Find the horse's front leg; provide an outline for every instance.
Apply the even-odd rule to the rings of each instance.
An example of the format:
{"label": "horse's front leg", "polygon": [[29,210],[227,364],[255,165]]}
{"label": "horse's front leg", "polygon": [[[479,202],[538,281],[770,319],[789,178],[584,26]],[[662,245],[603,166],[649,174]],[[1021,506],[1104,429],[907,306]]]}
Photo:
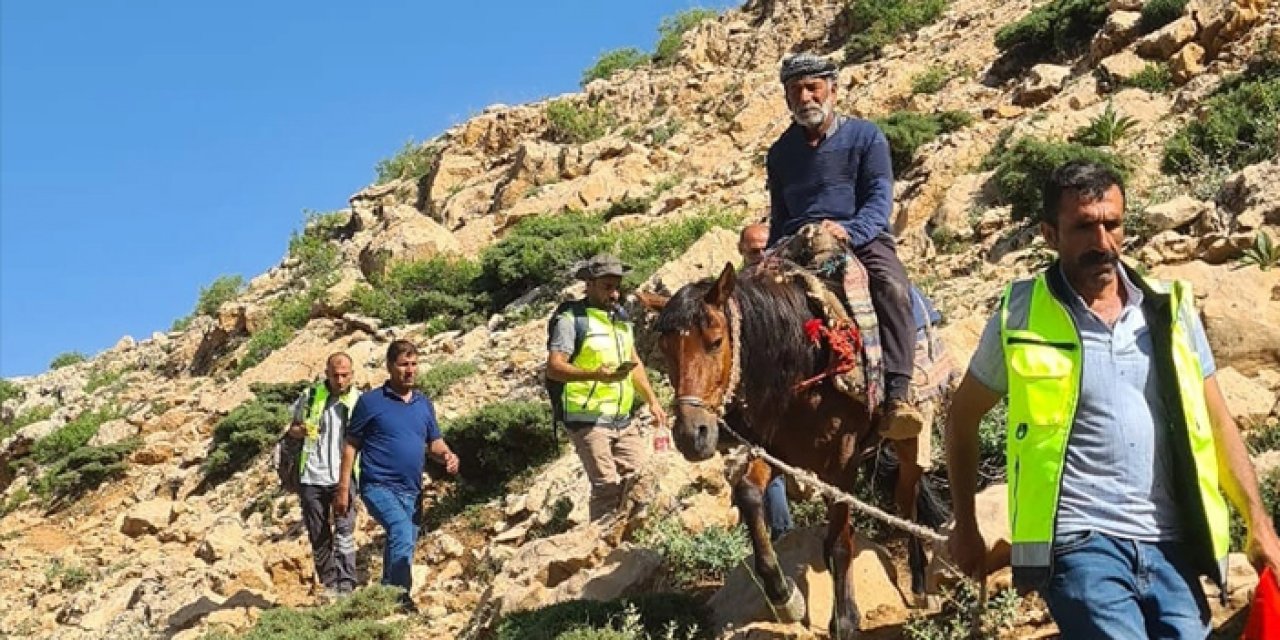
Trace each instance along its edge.
{"label": "horse's front leg", "polygon": [[[894,441],[899,464],[894,494],[898,515],[912,522],[918,522],[919,484],[923,475],[923,469],[918,462],[919,443],[917,438]],[[926,575],[926,557],[922,541],[914,535],[909,535],[907,544],[908,550],[908,563],[911,581],[911,590],[918,607],[925,595]],[[920,437],[929,437],[927,433]]]}
{"label": "horse's front leg", "polygon": [[853,575],[851,570],[855,549],[855,540],[850,521],[851,508],[845,503],[829,503],[828,512],[828,530],[824,547],[828,568],[833,580],[835,604],[829,626],[830,637],[834,640],[852,640],[859,636],[860,617],[854,597]]}
{"label": "horse's front leg", "polygon": [[781,622],[799,622],[805,617],[806,609],[803,595],[792,580],[783,575],[773,548],[764,514],[763,499],[764,491],[772,477],[772,469],[764,460],[754,459],[749,462],[746,472],[735,486],[734,498],[742,520],[747,528],[754,552],[755,568],[766,596]]}

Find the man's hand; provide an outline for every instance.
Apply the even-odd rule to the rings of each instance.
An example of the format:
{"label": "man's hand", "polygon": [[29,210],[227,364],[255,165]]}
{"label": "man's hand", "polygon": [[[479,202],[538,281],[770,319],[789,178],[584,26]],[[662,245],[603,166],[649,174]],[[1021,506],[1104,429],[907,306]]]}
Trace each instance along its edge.
{"label": "man's hand", "polygon": [[1264,568],[1269,567],[1276,578],[1280,580],[1280,543],[1272,527],[1262,524],[1251,529],[1245,547],[1245,553],[1254,567],[1260,574]]}
{"label": "man's hand", "polygon": [[443,455],[443,461],[447,472],[452,475],[458,473],[459,467],[459,457],[450,450]]}
{"label": "man's hand", "polygon": [[631,374],[631,368],[620,368],[610,367],[606,365],[602,365],[595,370],[600,382],[615,383],[625,380]]}
{"label": "man's hand", "polygon": [[962,523],[957,521],[956,526],[948,540],[948,550],[952,560],[960,571],[966,576],[981,580],[985,577],[986,569],[986,545],[975,522]]}
{"label": "man's hand", "polygon": [[836,238],[846,242],[850,240],[848,232],[845,228],[832,220],[826,219],[821,222],[821,228]]}
{"label": "man's hand", "polygon": [[332,504],[333,510],[336,516],[345,516],[350,506],[350,489],[349,485],[340,483],[337,488]]}
{"label": "man's hand", "polygon": [[292,423],[285,434],[290,438],[300,439],[304,437],[306,433],[305,425],[301,423]]}
{"label": "man's hand", "polygon": [[649,409],[655,423],[662,428],[667,428],[668,418],[667,414],[660,404],[656,400],[649,404]]}

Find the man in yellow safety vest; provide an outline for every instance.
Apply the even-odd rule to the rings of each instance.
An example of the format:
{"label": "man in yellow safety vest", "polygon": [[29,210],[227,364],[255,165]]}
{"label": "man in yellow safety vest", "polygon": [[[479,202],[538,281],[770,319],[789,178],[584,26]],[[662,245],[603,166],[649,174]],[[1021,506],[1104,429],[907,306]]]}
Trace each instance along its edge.
{"label": "man in yellow safety vest", "polygon": [[1261,500],[1251,462],[1214,376],[1215,364],[1186,282],[1156,282],[1120,263],[1125,199],[1123,181],[1112,171],[1096,164],[1072,162],[1055,169],[1045,186],[1039,229],[1059,259],[1040,274],[1008,285],[952,402],[948,419],[946,446],[956,522],[949,548],[960,569],[974,576],[982,573],[985,548],[974,517],[978,421],[1003,397],[1007,399],[1007,467],[1014,581],[1019,588],[1040,590],[1064,638],[1203,638],[1209,633],[1209,612],[1199,575],[1224,585],[1229,541],[1229,514],[1223,492],[1243,515],[1248,527],[1247,552],[1256,566],[1280,569],[1280,542]]}

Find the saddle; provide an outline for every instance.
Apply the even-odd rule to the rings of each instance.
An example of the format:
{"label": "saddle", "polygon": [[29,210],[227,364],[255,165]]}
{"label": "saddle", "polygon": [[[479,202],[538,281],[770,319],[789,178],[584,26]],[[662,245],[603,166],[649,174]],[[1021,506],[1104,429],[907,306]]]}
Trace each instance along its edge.
{"label": "saddle", "polygon": [[[871,298],[868,273],[844,242],[825,231],[817,224],[811,224],[779,242],[756,268],[780,278],[797,280],[803,284],[811,309],[821,321],[821,327],[805,327],[811,339],[825,341],[834,355],[827,370],[805,383],[831,379],[833,386],[874,411],[883,399],[884,369],[878,321]],[[959,372],[943,348],[933,325],[940,319],[926,298],[913,285],[911,289],[917,328],[915,367],[909,398],[914,404],[939,399],[955,384]]]}

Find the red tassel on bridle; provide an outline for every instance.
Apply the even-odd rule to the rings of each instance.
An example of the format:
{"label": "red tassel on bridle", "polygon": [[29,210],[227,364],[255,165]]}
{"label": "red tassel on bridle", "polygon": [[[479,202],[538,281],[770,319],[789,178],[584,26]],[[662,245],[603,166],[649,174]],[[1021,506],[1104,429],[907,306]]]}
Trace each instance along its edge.
{"label": "red tassel on bridle", "polygon": [[840,321],[835,327],[828,327],[822,320],[814,318],[807,321],[803,326],[803,330],[810,341],[816,345],[820,345],[824,339],[832,352],[827,368],[821,373],[798,383],[795,388],[797,392],[805,391],[825,379],[854,370],[858,365],[859,356],[863,347],[860,333],[857,328]]}

